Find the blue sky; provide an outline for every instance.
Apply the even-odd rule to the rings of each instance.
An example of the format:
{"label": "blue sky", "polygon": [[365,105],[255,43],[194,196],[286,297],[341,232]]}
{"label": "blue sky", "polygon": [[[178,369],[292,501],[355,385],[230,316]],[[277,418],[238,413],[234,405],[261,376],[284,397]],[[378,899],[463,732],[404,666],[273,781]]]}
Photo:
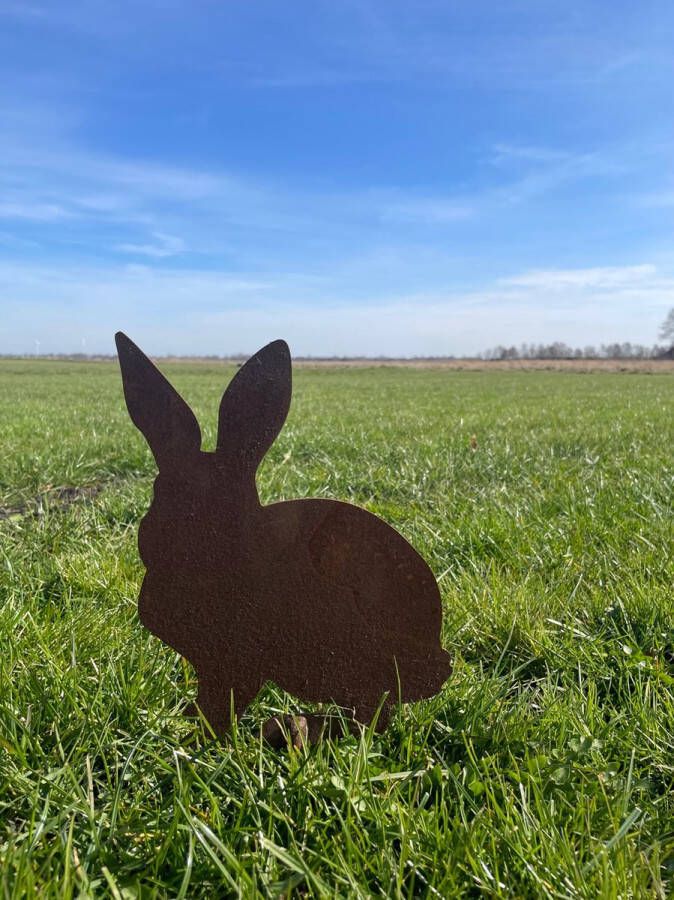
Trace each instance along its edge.
{"label": "blue sky", "polygon": [[245,0],[0,1],[0,353],[69,351],[113,352],[113,332],[121,327],[152,353],[250,352],[272,338],[285,337],[296,354],[471,354],[498,343],[563,340],[575,345],[623,340],[652,343],[674,296],[674,3],[658,2],[393,0]]}

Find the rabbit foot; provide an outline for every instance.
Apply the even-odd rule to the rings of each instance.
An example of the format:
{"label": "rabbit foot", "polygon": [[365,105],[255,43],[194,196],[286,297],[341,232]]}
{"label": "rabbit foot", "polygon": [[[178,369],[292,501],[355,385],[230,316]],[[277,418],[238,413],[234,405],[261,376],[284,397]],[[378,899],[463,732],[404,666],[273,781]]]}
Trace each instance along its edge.
{"label": "rabbit foot", "polygon": [[354,708],[353,715],[355,722],[365,725],[369,725],[375,720],[374,730],[378,733],[384,732],[389,723],[392,711],[392,703],[387,697],[381,705],[379,701],[372,704],[362,704]]}
{"label": "rabbit foot", "polygon": [[226,690],[215,684],[203,683],[199,685],[196,702],[189,703],[184,712],[185,716],[203,716],[217,737],[223,737],[230,729],[235,719],[239,719],[255,695],[248,691],[234,689]]}

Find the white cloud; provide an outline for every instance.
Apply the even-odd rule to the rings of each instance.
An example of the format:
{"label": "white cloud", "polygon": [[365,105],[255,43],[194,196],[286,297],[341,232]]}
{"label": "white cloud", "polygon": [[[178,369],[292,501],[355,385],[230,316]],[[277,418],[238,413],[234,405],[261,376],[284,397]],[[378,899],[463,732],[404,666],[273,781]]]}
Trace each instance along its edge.
{"label": "white cloud", "polygon": [[286,337],[297,355],[436,355],[474,353],[493,345],[560,340],[573,345],[619,341],[653,343],[666,310],[674,304],[674,279],[647,265],[620,268],[526,272],[516,277],[497,279],[480,290],[375,295],[354,301],[339,282],[339,268],[319,282],[297,276],[275,275],[266,278],[196,270],[166,269],[160,271],[144,266],[58,269],[0,264],[0,296],[4,297],[0,322],[0,352],[32,352],[35,338],[41,339],[43,352],[77,352],[84,337],[89,352],[112,352],[112,334],[121,327],[153,353],[221,354],[252,351],[274,337]]}

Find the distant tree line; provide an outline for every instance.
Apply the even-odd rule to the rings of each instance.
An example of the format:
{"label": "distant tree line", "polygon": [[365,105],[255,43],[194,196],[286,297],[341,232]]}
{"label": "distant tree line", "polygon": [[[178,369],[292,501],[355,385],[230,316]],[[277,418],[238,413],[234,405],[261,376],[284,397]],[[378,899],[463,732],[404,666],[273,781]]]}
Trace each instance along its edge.
{"label": "distant tree line", "polygon": [[[449,355],[439,356],[420,356],[406,357],[416,360],[479,359],[488,361],[507,360],[620,359],[674,359],[674,346],[658,345],[648,346],[629,342],[594,345],[574,348],[563,342],[554,342],[549,344],[537,343],[523,343],[519,347],[498,345],[479,353],[474,357]],[[19,354],[24,358],[81,361],[111,361],[117,358],[111,354],[86,354],[80,352],[74,353]],[[305,361],[343,362],[359,358],[381,362],[394,361],[399,358],[384,355],[355,357],[333,355],[329,356],[312,356],[297,357]],[[220,355],[211,354],[200,356],[182,356],[170,354],[161,358],[168,359],[196,359],[215,362],[219,361],[240,364],[247,358],[244,354]],[[0,358],[16,358],[17,355],[0,353]]]}
{"label": "distant tree line", "polygon": [[672,353],[672,349],[665,345],[648,346],[629,342],[602,344],[598,346],[572,347],[563,342],[558,341],[549,344],[537,343],[523,343],[519,347],[498,345],[478,354],[478,358],[487,360],[574,359],[650,359],[665,358]]}

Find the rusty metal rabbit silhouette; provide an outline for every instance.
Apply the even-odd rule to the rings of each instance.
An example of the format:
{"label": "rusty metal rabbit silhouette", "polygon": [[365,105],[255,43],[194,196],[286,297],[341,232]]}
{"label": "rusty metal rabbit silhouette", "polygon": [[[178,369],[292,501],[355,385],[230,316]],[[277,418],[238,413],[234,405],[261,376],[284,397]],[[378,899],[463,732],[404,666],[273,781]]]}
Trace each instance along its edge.
{"label": "rusty metal rabbit silhouette", "polygon": [[152,503],[138,530],[139,552],[147,571],[139,597],[139,616],[145,627],[193,663],[198,679],[197,704],[217,735],[226,733],[233,715],[239,716],[269,680],[307,702],[333,702],[349,710],[359,722],[370,722],[383,699],[376,728],[385,728],[394,701],[420,700],[437,692],[450,674],[450,657],[440,646],[441,602],[437,585],[429,566],[404,538],[391,527],[364,509],[339,501],[306,499],[260,505],[256,487],[256,469],[285,422],[291,398],[291,363],[288,345],[279,339],[264,347],[239,369],[221,399],[216,452],[202,452],[200,428],[191,409],[161,373],[129,338],[118,332],[116,340],[126,402],[131,419],[147,439],[159,469]]}

